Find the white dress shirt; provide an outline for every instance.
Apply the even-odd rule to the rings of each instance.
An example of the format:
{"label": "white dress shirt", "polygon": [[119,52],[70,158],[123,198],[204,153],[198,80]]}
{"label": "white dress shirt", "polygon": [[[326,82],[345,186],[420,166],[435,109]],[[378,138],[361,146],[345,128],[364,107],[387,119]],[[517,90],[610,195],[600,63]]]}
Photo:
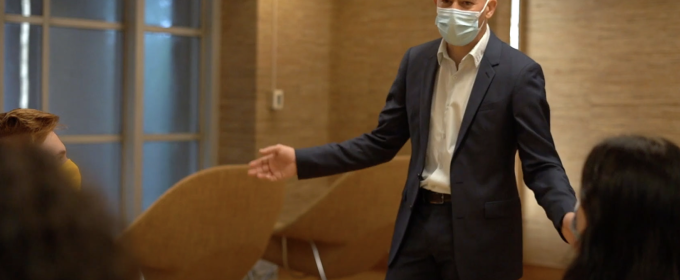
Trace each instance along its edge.
{"label": "white dress shirt", "polygon": [[451,194],[450,183],[450,167],[455,146],[464,114],[477,74],[479,66],[487,46],[490,34],[488,25],[485,34],[473,49],[463,58],[458,68],[450,57],[444,39],[442,41],[437,54],[439,68],[435,83],[435,90],[432,104],[429,139],[427,147],[426,160],[421,187],[434,192],[447,194]]}

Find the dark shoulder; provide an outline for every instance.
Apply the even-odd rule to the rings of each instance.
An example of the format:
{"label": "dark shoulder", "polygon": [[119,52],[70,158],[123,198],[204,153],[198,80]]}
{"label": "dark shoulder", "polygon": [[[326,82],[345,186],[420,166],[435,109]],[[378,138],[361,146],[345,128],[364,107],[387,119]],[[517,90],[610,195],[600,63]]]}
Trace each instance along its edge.
{"label": "dark shoulder", "polygon": [[413,56],[423,55],[427,56],[435,54],[438,50],[441,43],[442,38],[440,38],[412,47],[409,53]]}
{"label": "dark shoulder", "polygon": [[410,48],[407,53],[410,61],[416,61],[428,58],[436,54],[438,50],[441,43],[442,38],[438,38],[440,39],[433,40]]}
{"label": "dark shoulder", "polygon": [[501,63],[507,65],[511,67],[514,73],[519,73],[527,68],[532,67],[536,67],[540,68],[540,65],[533,59],[521,51],[514,48],[506,43],[499,40],[501,45]]}

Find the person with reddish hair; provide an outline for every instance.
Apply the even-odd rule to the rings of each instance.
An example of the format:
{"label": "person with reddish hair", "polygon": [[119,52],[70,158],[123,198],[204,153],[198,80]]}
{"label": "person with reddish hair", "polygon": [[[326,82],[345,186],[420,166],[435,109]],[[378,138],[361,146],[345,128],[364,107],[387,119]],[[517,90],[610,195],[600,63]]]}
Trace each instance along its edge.
{"label": "person with reddish hair", "polygon": [[79,191],[67,186],[72,182],[62,171],[61,164],[53,160],[53,156],[44,149],[40,144],[16,141],[0,141],[0,279],[31,280],[139,280],[133,256],[129,253],[127,245],[117,240],[116,235],[117,222],[104,205],[102,198],[88,190]]}
{"label": "person with reddish hair", "polygon": [[65,146],[55,132],[59,127],[59,116],[38,110],[18,108],[4,113],[0,113],[0,141],[18,141],[36,144],[47,151],[51,155],[61,164],[62,168],[73,183],[75,187],[79,189],[81,184],[81,175],[78,167],[73,161],[68,158]]}

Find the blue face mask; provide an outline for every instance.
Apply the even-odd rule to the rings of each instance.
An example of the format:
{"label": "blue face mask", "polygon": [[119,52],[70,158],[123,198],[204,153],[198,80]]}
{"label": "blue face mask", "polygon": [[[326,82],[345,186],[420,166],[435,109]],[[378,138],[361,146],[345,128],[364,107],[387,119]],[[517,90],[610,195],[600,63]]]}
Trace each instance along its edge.
{"label": "blue face mask", "polygon": [[476,38],[480,31],[479,19],[482,13],[486,8],[488,4],[488,0],[487,0],[482,10],[477,12],[473,11],[466,11],[449,8],[437,8],[436,24],[444,40],[450,44],[456,46],[464,46],[469,44]]}

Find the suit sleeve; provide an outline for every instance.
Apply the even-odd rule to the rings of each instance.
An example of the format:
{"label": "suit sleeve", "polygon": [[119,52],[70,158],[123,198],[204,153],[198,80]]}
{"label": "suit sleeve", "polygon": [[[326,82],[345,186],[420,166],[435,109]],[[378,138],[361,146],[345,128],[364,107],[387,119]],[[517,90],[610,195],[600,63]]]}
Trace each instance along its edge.
{"label": "suit sleeve", "polygon": [[564,241],[561,230],[563,217],[569,212],[573,212],[576,201],[574,191],[570,184],[554,144],[550,129],[550,110],[546,97],[544,76],[540,65],[533,63],[523,69],[513,90],[513,108],[514,120],[517,132],[517,140],[525,183],[534,193],[538,203],[543,207],[548,217],[553,223]]}
{"label": "suit sleeve", "polygon": [[406,79],[410,51],[409,49],[402,59],[397,76],[390,89],[384,107],[380,113],[377,127],[370,132],[341,143],[332,143],[315,147],[300,149],[295,151],[298,174],[298,179],[305,179],[332,175],[365,168],[380,164],[392,160],[410,137],[405,101]]}

